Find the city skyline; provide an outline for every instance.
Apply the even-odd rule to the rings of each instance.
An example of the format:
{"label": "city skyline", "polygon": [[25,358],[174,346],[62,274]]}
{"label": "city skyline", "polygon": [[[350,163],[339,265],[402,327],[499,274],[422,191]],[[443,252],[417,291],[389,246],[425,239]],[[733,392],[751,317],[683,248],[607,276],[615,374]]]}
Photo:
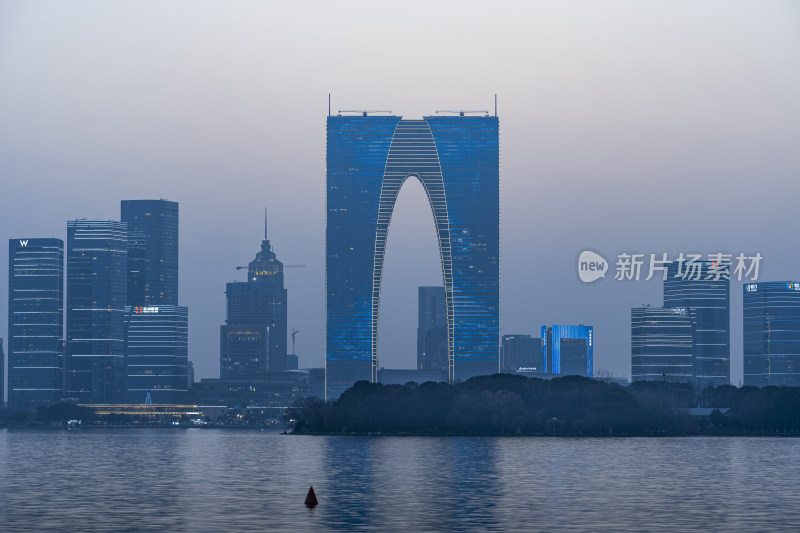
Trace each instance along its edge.
{"label": "city skyline", "polygon": [[[576,253],[590,246],[608,256],[617,251],[760,251],[765,257],[760,280],[796,279],[800,253],[778,238],[766,238],[769,229],[793,226],[798,113],[793,104],[800,83],[796,35],[797,8],[789,4],[724,4],[725,18],[713,16],[720,7],[657,2],[647,6],[582,4],[578,10],[534,4],[513,16],[490,7],[463,6],[451,25],[441,26],[446,7],[425,8],[413,3],[392,14],[396,24],[417,27],[426,38],[403,45],[381,41],[375,26],[341,21],[352,37],[337,41],[337,8],[323,6],[309,15],[298,7],[248,8],[253,23],[238,19],[239,39],[190,49],[210,62],[199,66],[184,46],[207,36],[201,28],[229,31],[232,20],[214,18],[214,9],[198,9],[198,26],[182,27],[183,7],[166,10],[158,28],[132,10],[130,23],[112,6],[94,13],[91,20],[65,7],[44,12],[4,7],[0,79],[16,81],[0,104],[3,166],[4,195],[15,200],[0,213],[0,225],[8,235],[63,238],[63,221],[77,217],[116,219],[119,198],[168,198],[182,203],[181,262],[182,304],[190,306],[190,354],[200,378],[216,375],[218,326],[224,319],[224,283],[237,278],[233,266],[244,263],[261,233],[261,208],[272,207],[272,242],[284,261],[309,265],[286,275],[290,295],[288,328],[301,329],[297,342],[301,366],[323,366],[324,120],[330,91],[335,110],[368,106],[412,117],[461,106],[490,109],[497,92],[501,121],[501,334],[536,334],[541,323],[594,324],[596,331],[595,369],[627,375],[630,362],[630,308],[659,300],[659,283],[616,283],[606,279],[589,286],[575,279]],[[433,225],[422,189],[411,182],[399,196],[386,251],[380,330],[383,367],[410,368],[415,364],[416,287],[442,284]],[[734,282],[731,297],[732,381],[742,381],[741,292]],[[463,48],[451,64],[423,55],[425,48],[450,42]],[[334,44],[327,51],[286,50],[280,42],[298,43],[311,34]],[[349,80],[366,62],[377,74],[357,88]],[[126,46],[143,24],[150,30],[150,45]],[[261,72],[289,73],[293,81],[283,86]],[[288,22],[262,33],[259,23],[280,17]],[[468,22],[490,20],[474,40]],[[124,61],[131,67],[112,74],[103,65]],[[358,59],[343,66],[335,59],[343,53]],[[258,50],[259,72],[253,72],[251,50]],[[768,211],[756,198],[770,198]],[[719,208],[709,216],[709,198]],[[378,12],[365,9],[364,21]]]}
{"label": "city skyline", "polygon": [[[9,531],[401,531],[577,531],[661,533],[793,530],[800,521],[795,492],[800,430],[800,251],[793,233],[800,216],[800,0],[534,0],[278,1],[6,0],[0,3],[0,198],[0,268],[0,401],[0,530]],[[536,513],[519,513],[522,502],[533,502]]]}

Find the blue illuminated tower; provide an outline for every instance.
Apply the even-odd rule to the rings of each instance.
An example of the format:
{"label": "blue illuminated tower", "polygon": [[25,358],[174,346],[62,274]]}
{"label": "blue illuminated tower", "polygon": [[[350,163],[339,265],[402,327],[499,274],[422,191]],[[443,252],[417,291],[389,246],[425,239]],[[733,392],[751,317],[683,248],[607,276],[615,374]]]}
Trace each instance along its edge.
{"label": "blue illuminated tower", "polygon": [[377,336],[382,269],[390,219],[399,191],[407,178],[419,179],[430,203],[439,245],[447,310],[448,374],[451,381],[499,371],[499,138],[497,116],[432,116],[417,120],[404,120],[398,116],[363,116],[329,116],[327,120],[326,337],[326,376],[328,392],[333,394],[359,379],[377,381]]}
{"label": "blue illuminated tower", "polygon": [[554,325],[552,326],[541,326],[542,348],[547,373],[566,375],[578,375],[588,377],[593,377],[593,327],[582,325]]}

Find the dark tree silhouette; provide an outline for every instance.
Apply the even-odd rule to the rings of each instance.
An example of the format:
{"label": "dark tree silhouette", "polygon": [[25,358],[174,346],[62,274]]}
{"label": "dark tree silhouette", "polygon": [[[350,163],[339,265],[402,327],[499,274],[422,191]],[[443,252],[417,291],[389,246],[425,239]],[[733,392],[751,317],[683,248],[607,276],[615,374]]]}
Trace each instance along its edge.
{"label": "dark tree silhouette", "polygon": [[[454,385],[439,383],[384,385],[360,381],[344,392],[338,400],[326,403],[319,399],[303,398],[290,409],[287,418],[293,421],[294,433],[359,434],[374,433],[432,435],[528,435],[552,433],[553,418],[558,421],[559,435],[674,435],[724,432],[730,434],[777,433],[787,434],[800,432],[800,388],[710,387],[701,391],[685,383],[653,382],[638,382],[626,387],[578,376],[569,376],[546,380],[507,374],[477,377]],[[724,407],[732,409],[724,415],[718,410],[705,417],[689,416],[688,407]]]}

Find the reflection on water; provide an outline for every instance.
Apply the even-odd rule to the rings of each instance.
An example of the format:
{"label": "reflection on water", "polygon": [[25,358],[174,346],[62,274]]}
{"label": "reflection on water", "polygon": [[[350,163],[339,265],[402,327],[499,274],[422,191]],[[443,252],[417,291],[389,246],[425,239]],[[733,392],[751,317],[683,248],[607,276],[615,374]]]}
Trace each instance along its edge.
{"label": "reflection on water", "polygon": [[[0,531],[13,531],[425,531],[777,531],[796,530],[800,517],[796,488],[800,440],[773,438],[709,438],[629,439],[339,437],[288,436],[249,431],[155,430],[89,430],[77,431],[0,430]],[[311,511],[302,505],[309,485],[314,485],[321,505]]]}

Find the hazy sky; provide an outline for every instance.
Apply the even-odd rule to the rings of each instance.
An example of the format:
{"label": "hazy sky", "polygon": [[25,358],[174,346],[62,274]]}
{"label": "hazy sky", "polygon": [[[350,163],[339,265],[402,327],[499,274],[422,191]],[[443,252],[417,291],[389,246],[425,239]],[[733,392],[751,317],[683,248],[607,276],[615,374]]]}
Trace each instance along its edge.
{"label": "hazy sky", "polygon": [[[120,199],[165,198],[180,202],[180,301],[190,312],[190,353],[198,378],[218,375],[220,325],[225,319],[224,282],[245,278],[233,267],[248,264],[260,247],[263,206],[270,208],[270,238],[281,261],[309,266],[286,271],[290,326],[299,329],[297,349],[302,367],[324,365],[325,120],[328,92],[336,109],[387,109],[410,118],[452,108],[489,109],[498,93],[501,147],[501,333],[536,333],[544,323],[581,323],[595,325],[595,370],[627,375],[630,371],[630,306],[662,303],[660,282],[579,282],[575,264],[578,252],[590,247],[613,259],[618,252],[762,252],[762,280],[800,279],[800,249],[797,236],[800,188],[800,3],[793,1],[751,1],[351,2],[174,2],[48,2],[4,0],[0,6],[0,238],[65,236],[66,219],[80,217],[118,219]],[[389,235],[381,312],[380,360],[388,368],[414,367],[416,357],[416,286],[442,283],[433,223],[421,186],[410,180],[400,195]],[[732,283],[732,381],[741,380],[741,283]],[[7,291],[7,246],[0,246],[0,294]],[[0,336],[6,338],[6,306],[0,306]]]}

